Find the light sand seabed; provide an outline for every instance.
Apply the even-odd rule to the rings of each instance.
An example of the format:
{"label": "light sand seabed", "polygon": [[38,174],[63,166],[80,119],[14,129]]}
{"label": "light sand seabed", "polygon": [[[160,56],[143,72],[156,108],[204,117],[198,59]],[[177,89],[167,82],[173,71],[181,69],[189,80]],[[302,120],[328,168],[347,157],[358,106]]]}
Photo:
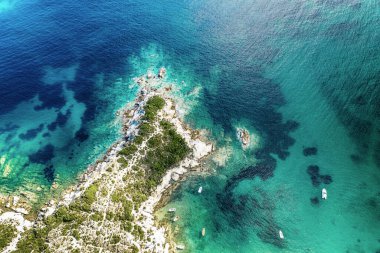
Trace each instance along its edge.
{"label": "light sand seabed", "polygon": [[[159,95],[165,99],[166,104],[159,116],[173,124],[176,130],[184,139],[192,151],[190,155],[186,158],[176,167],[169,170],[163,178],[162,182],[148,200],[142,203],[137,213],[134,214],[135,217],[141,216],[145,218],[136,222],[145,231],[151,231],[150,236],[151,242],[146,246],[157,252],[169,252],[169,243],[166,237],[166,229],[155,225],[154,212],[155,207],[159,202],[163,194],[170,186],[172,181],[176,181],[191,168],[192,169],[201,165],[201,160],[211,153],[214,149],[214,145],[206,140],[205,142],[205,137],[187,127],[183,122],[179,115],[184,115],[177,112],[180,110],[174,102],[175,98],[170,96],[168,87],[162,87],[166,84],[160,79],[152,76],[146,80],[144,76],[133,80],[140,85],[144,95],[136,98],[135,102],[139,102],[144,105],[150,96]],[[107,168],[117,163],[117,155],[119,150],[121,150],[126,141],[120,140],[111,147],[102,161],[98,161],[95,165],[90,166],[82,176],[80,181],[77,185],[66,190],[61,199],[58,201],[51,200],[46,206],[42,208],[37,219],[34,223],[53,214],[57,208],[64,205],[67,206],[82,195],[87,188],[102,177],[106,172]],[[0,217],[0,222],[9,221],[15,221],[17,224],[18,235],[7,248],[4,252],[9,252],[14,250],[24,228],[30,228],[33,223],[25,219],[21,213],[17,212],[16,206],[13,206],[14,212],[9,212],[3,213]],[[124,129],[128,129],[125,136],[133,136],[138,130],[138,125],[132,123],[140,120],[141,114],[135,108],[131,119],[127,119]],[[140,159],[130,159],[135,162]],[[133,167],[133,162],[127,168]],[[118,115],[124,115],[123,112]],[[118,175],[122,177],[123,173]],[[122,109],[126,111],[128,108]],[[138,153],[137,156],[142,156]],[[131,244],[136,244],[132,241]],[[132,104],[130,102],[127,106]]]}

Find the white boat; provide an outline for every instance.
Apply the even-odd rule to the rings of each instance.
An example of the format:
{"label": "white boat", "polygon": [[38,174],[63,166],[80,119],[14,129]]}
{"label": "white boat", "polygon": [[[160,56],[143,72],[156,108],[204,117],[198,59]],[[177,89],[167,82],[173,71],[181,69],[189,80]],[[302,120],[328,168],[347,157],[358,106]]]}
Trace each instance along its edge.
{"label": "white boat", "polygon": [[202,236],[205,236],[206,232],[205,228],[202,228],[202,233],[201,231]]}
{"label": "white boat", "polygon": [[198,193],[201,193],[203,189],[203,187],[201,185],[198,190]]}
{"label": "white boat", "polygon": [[176,208],[169,208],[168,212],[175,212],[176,210]]}
{"label": "white boat", "polygon": [[322,190],[322,199],[325,199],[326,201],[327,197],[327,191],[324,187]]}
{"label": "white boat", "polygon": [[176,249],[180,250],[184,250],[185,248],[185,246],[181,244],[177,244],[179,245],[176,245]]}
{"label": "white boat", "polygon": [[279,232],[279,237],[282,239],[284,239],[284,236],[282,231],[280,229]]}
{"label": "white boat", "polygon": [[176,216],[173,218],[173,222],[175,222],[179,220],[179,216]]}

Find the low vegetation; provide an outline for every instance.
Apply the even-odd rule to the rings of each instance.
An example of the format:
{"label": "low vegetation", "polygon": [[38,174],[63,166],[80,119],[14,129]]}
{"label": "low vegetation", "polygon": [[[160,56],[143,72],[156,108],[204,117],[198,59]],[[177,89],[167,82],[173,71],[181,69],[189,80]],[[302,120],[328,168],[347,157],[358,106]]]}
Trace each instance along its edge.
{"label": "low vegetation", "polygon": [[13,226],[9,224],[0,224],[0,251],[4,249],[5,247],[9,245],[9,244],[16,235],[16,228]]}
{"label": "low vegetation", "polygon": [[147,102],[144,108],[145,113],[144,118],[146,120],[150,122],[153,122],[156,118],[157,114],[159,110],[163,109],[163,108],[165,104],[165,100],[159,96],[152,96]]}

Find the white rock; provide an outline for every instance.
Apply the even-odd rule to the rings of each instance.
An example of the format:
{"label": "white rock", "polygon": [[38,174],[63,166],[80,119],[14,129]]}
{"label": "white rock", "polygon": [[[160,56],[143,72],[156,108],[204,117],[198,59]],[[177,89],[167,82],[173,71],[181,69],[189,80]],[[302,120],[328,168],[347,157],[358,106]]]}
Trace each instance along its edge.
{"label": "white rock", "polygon": [[13,206],[15,206],[18,202],[20,199],[20,197],[16,196],[14,196],[13,199]]}
{"label": "white rock", "polygon": [[171,178],[175,181],[178,181],[179,179],[179,175],[176,173],[172,173],[172,174]]}
{"label": "white rock", "polygon": [[25,209],[23,208],[14,208],[11,210],[13,210],[18,213],[19,213],[26,215],[30,213]]}

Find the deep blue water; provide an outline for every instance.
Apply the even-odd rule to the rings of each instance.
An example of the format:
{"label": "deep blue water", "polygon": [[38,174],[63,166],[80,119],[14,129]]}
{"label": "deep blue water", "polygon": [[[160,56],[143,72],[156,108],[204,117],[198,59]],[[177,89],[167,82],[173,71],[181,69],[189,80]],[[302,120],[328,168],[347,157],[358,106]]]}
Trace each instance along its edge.
{"label": "deep blue water", "polygon": [[[62,185],[73,183],[78,173],[102,155],[110,144],[119,138],[119,122],[115,121],[115,112],[134,97],[135,90],[129,86],[129,79],[144,72],[150,67],[168,66],[170,81],[179,83],[180,94],[191,107],[186,120],[195,127],[206,128],[222,150],[231,150],[226,163],[210,162],[209,166],[216,170],[215,174],[205,178],[190,180],[175,194],[171,203],[183,208],[181,231],[177,236],[187,242],[192,252],[232,252],[239,243],[241,252],[325,252],[329,249],[333,252],[372,252],[380,248],[375,230],[380,226],[379,168],[380,164],[380,83],[379,40],[380,5],[375,1],[260,1],[128,1],[67,1],[63,2],[36,0],[14,1],[0,0],[0,189],[2,193],[29,192],[36,203],[56,193],[49,188],[54,181]],[[255,133],[260,140],[260,149],[242,151],[236,140],[236,126],[243,126]],[[333,192],[330,206],[314,201],[323,185]],[[200,197],[191,192],[200,183],[205,185],[205,193]],[[197,231],[206,224],[208,237],[204,240],[199,240]],[[319,155],[304,156],[304,147],[316,147]],[[197,100],[188,95],[197,87],[201,88]],[[281,227],[288,241],[277,239],[277,232]],[[308,167],[317,165],[320,171],[307,171]],[[207,205],[201,216],[193,214]],[[333,181],[324,181],[328,175]]]}

